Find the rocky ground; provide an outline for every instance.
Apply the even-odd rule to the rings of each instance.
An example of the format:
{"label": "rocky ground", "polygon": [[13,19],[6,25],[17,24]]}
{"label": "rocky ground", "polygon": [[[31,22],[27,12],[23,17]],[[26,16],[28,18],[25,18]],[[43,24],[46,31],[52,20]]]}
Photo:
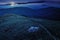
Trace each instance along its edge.
{"label": "rocky ground", "polygon": [[[0,40],[60,40],[60,21],[49,20],[45,19],[42,19],[38,18],[40,19],[34,18],[30,18],[18,15],[12,14],[8,14],[6,15],[0,16]],[[29,28],[33,27],[36,27],[37,28],[38,26],[39,30],[38,28],[36,32],[36,29],[33,33],[34,28],[32,31],[31,29],[31,33],[29,30],[28,32]]]}

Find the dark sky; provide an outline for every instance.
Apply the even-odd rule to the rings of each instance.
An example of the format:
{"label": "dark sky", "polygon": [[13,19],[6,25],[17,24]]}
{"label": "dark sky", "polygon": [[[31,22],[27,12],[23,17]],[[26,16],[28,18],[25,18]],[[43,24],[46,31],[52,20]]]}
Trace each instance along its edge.
{"label": "dark sky", "polygon": [[31,1],[41,1],[39,0],[0,0],[0,2],[5,2],[16,1],[21,2],[24,1],[22,2]]}

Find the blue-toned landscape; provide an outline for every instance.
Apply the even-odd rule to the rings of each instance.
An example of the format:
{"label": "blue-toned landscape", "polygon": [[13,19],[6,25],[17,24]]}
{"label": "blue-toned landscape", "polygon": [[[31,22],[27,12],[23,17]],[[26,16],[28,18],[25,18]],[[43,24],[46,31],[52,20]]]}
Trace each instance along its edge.
{"label": "blue-toned landscape", "polygon": [[[22,2],[20,5],[20,3],[16,5],[13,3],[13,5],[9,4],[0,4],[0,40],[60,40],[60,8],[59,7],[54,5],[53,7],[53,4],[48,5],[47,3],[29,3],[31,2],[27,3],[22,4]],[[4,0],[0,1],[3,2],[3,1]]]}
{"label": "blue-toned landscape", "polygon": [[60,20],[60,8],[56,7],[52,7],[47,5],[48,4],[40,3],[34,3],[36,4],[33,3],[31,4],[19,4],[15,6],[8,6],[10,5],[6,6],[8,5],[0,6],[1,8],[0,7],[1,12],[0,10],[0,15],[9,14],[13,14],[22,15],[30,17],[39,18],[43,18],[56,20]]}

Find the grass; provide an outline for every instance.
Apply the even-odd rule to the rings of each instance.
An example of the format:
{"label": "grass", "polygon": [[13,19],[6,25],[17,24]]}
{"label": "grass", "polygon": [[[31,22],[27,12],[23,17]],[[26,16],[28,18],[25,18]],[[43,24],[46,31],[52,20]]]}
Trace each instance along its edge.
{"label": "grass", "polygon": [[[41,28],[39,24],[42,24],[46,29],[47,27],[47,29],[51,34],[57,38],[57,40],[60,38],[60,31],[59,33],[60,29],[60,21],[50,20],[44,19],[30,18],[18,15],[14,14],[6,14],[8,15],[4,15],[0,17],[0,33],[1,37],[0,35],[0,40],[53,40],[53,38],[47,34],[45,30],[42,28]],[[32,26],[38,26],[40,29],[36,32],[30,33],[27,31],[29,27],[30,28]]]}

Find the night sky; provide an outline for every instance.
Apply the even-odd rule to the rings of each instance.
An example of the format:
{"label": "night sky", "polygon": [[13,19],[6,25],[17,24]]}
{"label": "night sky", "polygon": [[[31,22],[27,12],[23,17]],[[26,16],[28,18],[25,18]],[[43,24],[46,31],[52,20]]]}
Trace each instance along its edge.
{"label": "night sky", "polygon": [[28,2],[32,1],[30,2],[35,1],[42,1],[40,0],[0,0],[0,2],[8,2],[13,1],[17,2],[15,1],[20,2]]}

